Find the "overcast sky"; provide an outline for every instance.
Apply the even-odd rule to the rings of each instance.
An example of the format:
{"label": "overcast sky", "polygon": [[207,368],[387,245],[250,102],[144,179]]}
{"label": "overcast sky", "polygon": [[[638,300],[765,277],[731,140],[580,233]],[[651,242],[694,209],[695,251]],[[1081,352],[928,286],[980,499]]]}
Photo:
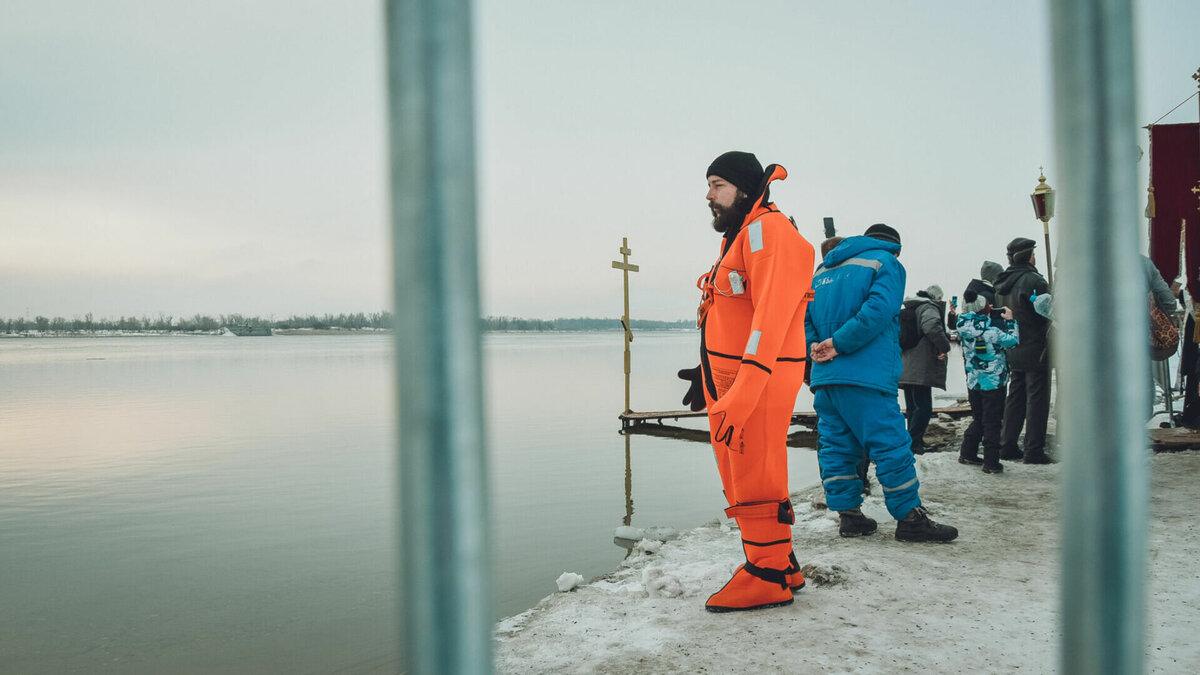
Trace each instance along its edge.
{"label": "overcast sky", "polygon": [[[1056,185],[1045,3],[713,1],[624,0],[480,0],[475,9],[482,313],[533,317],[616,316],[621,312],[621,274],[610,266],[625,235],[642,272],[632,275],[633,318],[677,319],[695,316],[695,279],[712,264],[718,244],[705,203],[705,169],[714,156],[730,149],[748,150],[791,173],[771,194],[815,245],[822,239],[822,217],[833,216],[840,233],[857,234],[873,222],[888,222],[902,233],[910,293],[935,282],[958,294],[986,258],[1003,262],[1004,243],[1017,235],[1043,240],[1028,199],[1041,167]],[[0,316],[256,314],[371,312],[391,306],[382,10],[379,2],[133,0],[90,2],[5,0],[0,12]],[[1197,90],[1190,76],[1200,65],[1200,2],[1157,0],[1136,4],[1139,124],[1150,123]],[[1195,98],[1163,122],[1196,121]]]}

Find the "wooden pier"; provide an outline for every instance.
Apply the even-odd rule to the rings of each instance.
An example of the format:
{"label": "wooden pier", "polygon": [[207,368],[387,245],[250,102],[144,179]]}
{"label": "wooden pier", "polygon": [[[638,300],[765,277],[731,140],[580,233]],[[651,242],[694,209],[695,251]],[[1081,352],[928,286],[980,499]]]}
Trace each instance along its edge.
{"label": "wooden pier", "polygon": [[[707,413],[703,411],[678,410],[672,411],[623,412],[619,416],[621,423],[621,434],[630,435],[634,434],[672,438],[709,443],[709,433],[707,428],[688,428],[665,423],[665,420],[677,421],[683,419],[706,419]],[[792,414],[791,425],[802,428],[789,431],[787,445],[791,447],[815,447],[817,435],[816,430],[817,416],[815,412],[797,411]],[[945,414],[955,419],[971,415],[969,406],[960,405],[933,409],[934,415]]]}
{"label": "wooden pier", "polygon": [[1200,449],[1200,431],[1181,426],[1153,429],[1149,429],[1149,437],[1152,449],[1157,452],[1174,452],[1178,451]]}
{"label": "wooden pier", "polygon": [[[619,415],[622,425],[620,433],[627,435],[642,435],[671,438],[708,443],[709,435],[707,428],[688,428],[665,423],[665,420],[698,419],[706,418],[707,413],[703,411],[678,410],[674,411],[640,412],[626,412]],[[1180,426],[1168,428],[1148,429],[1149,446],[1156,452],[1172,452],[1200,449],[1200,431]],[[789,432],[787,445],[791,447],[816,447],[816,413],[798,411],[792,414],[791,426],[800,427]],[[952,406],[934,409],[934,415],[945,414],[954,419],[970,416],[970,408],[966,406]]]}

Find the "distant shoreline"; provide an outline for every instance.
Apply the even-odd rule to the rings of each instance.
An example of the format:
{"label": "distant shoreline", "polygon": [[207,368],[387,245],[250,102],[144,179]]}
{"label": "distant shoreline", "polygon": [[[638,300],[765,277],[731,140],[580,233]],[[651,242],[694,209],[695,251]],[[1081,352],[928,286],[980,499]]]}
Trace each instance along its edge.
{"label": "distant shoreline", "polygon": [[250,337],[340,335],[367,335],[392,334],[393,330],[372,328],[354,329],[303,329],[273,329],[271,335],[238,336],[219,330],[193,331],[122,331],[108,330],[86,331],[39,331],[35,330],[16,332],[0,333],[0,339],[57,338],[80,338],[149,337]]}
{"label": "distant shoreline", "polygon": [[[0,340],[5,339],[71,338],[76,339],[109,338],[206,337],[248,337],[358,335],[389,335],[393,333],[392,329],[365,328],[361,329],[312,329],[302,328],[300,329],[273,329],[270,336],[236,336],[217,331],[44,331],[0,332]],[[542,334],[621,333],[621,328],[567,328],[561,329],[551,328],[549,329],[511,329],[485,330],[480,334]],[[696,328],[659,327],[639,328],[635,326],[632,330],[636,333],[693,332]]]}
{"label": "distant shoreline", "polygon": [[[261,336],[268,331],[277,335],[312,335],[367,334],[390,331],[396,319],[389,311],[367,315],[363,313],[315,316],[295,316],[279,320],[233,314],[216,317],[201,315],[178,319],[168,316],[152,318],[121,317],[117,320],[102,318],[97,320],[89,313],[84,319],[40,316],[32,320],[24,318],[10,319],[0,318],[0,337],[84,337],[220,336],[231,332],[241,336]],[[479,319],[479,329],[482,333],[497,332],[514,333],[624,331],[624,323],[620,318],[564,317],[553,319],[531,319],[507,316],[486,316]],[[629,323],[632,331],[695,330],[695,320],[672,320],[631,319]]]}

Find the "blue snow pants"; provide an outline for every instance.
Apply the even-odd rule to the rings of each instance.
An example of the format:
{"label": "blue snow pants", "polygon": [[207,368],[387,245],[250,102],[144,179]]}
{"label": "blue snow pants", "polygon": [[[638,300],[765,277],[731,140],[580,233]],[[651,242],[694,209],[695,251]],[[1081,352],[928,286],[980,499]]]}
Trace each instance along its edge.
{"label": "blue snow pants", "polygon": [[877,478],[881,486],[888,511],[897,520],[904,518],[913,508],[921,504],[910,437],[895,394],[889,395],[874,389],[849,385],[832,385],[814,389],[814,408],[818,418],[819,450],[817,455],[828,508],[837,512],[855,508],[862,503],[862,482],[855,467],[863,456],[875,463]]}

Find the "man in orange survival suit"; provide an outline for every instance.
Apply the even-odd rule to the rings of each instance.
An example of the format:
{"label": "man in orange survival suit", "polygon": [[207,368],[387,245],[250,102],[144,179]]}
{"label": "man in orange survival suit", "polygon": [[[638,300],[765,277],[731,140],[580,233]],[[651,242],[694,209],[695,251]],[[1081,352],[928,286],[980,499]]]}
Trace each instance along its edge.
{"label": "man in orange survival suit", "polygon": [[747,560],[724,587],[707,600],[706,609],[715,612],[747,610],[791,604],[793,591],[805,585],[791,543],[792,512],[787,481],[786,437],[796,397],[803,381],[806,346],[804,332],[805,308],[810,294],[814,255],[813,247],[769,200],[769,183],[787,177],[782,166],[771,165],[764,171],[754,154],[734,151],[720,155],[708,168],[708,202],[714,217],[713,228],[724,234],[717,263],[697,283],[703,292],[698,321],[701,332],[701,367],[679,373],[694,384],[684,402],[696,409],[707,405],[711,437],[728,506],[726,516],[737,519]]}

